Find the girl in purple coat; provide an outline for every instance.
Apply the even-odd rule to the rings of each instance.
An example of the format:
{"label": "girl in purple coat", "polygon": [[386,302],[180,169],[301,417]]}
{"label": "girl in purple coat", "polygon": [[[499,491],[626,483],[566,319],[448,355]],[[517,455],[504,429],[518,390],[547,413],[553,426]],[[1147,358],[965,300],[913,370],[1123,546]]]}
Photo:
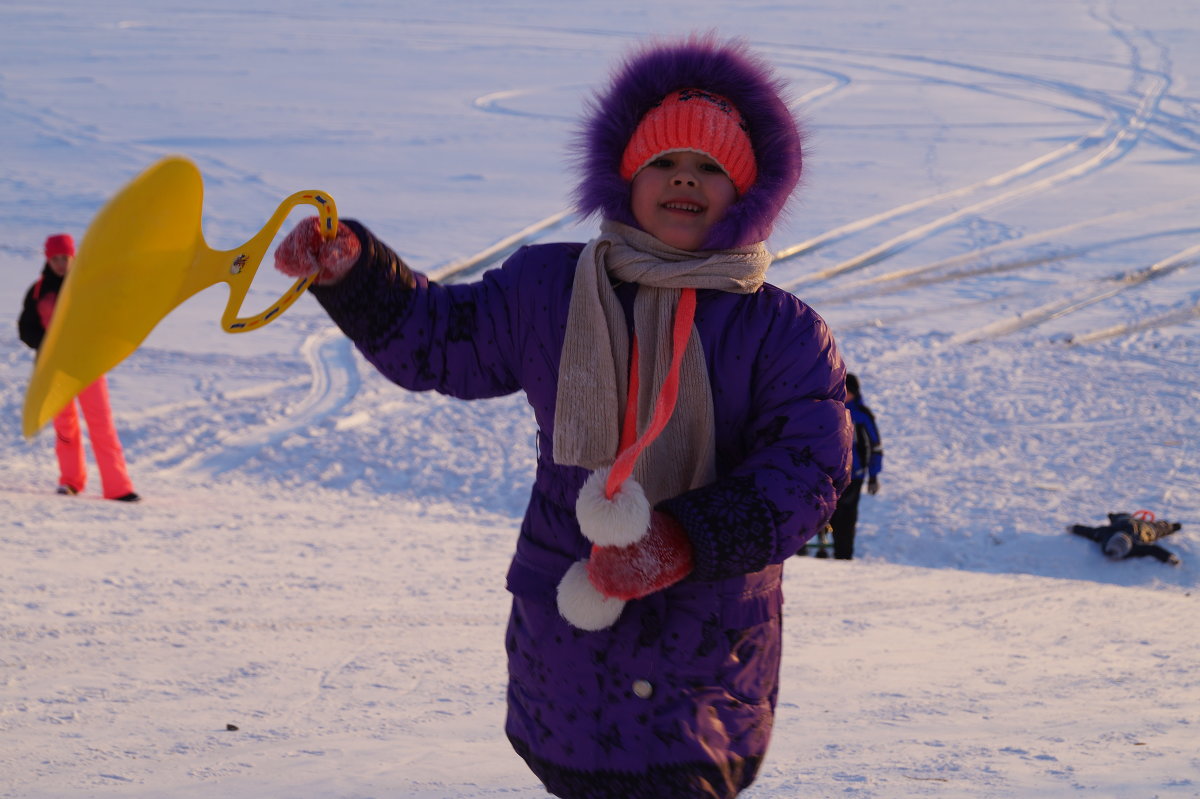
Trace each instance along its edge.
{"label": "girl in purple coat", "polygon": [[410,268],[361,224],[345,219],[335,240],[323,242],[314,218],[296,227],[276,250],[276,266],[290,276],[319,272],[313,294],[369,361],[398,385],[471,399],[524,391],[540,428],[537,472],[506,583],[513,597],[506,642],[509,666],[507,736],[550,793],[575,799],[733,797],[753,781],[767,749],[779,687],[782,565],[828,520],[849,477],[851,429],[844,405],[844,369],[824,320],[794,296],[763,281],[771,257],[763,242],[801,175],[801,140],[777,77],[743,46],[706,37],[646,47],[624,61],[589,108],[580,140],[582,176],[576,195],[579,211],[601,216],[601,234],[591,242],[526,246],[474,285],[438,285]]}

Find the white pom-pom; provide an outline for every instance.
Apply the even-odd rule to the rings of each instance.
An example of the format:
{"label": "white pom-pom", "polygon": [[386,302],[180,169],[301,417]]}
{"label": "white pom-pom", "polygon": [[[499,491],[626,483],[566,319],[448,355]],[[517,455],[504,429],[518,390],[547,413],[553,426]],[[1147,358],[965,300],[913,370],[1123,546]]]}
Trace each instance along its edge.
{"label": "white pom-pom", "polygon": [[606,468],[594,471],[588,478],[581,489],[576,504],[576,513],[583,535],[593,543],[602,546],[626,547],[638,542],[646,533],[650,525],[651,513],[650,505],[642,487],[631,477],[624,482],[617,493],[610,499],[605,496],[605,486],[610,470]]}
{"label": "white pom-pom", "polygon": [[589,631],[597,631],[612,626],[620,616],[625,605],[625,600],[606,597],[595,588],[588,579],[587,570],[587,560],[581,560],[571,566],[560,581],[557,591],[557,604],[560,615],[574,627]]}

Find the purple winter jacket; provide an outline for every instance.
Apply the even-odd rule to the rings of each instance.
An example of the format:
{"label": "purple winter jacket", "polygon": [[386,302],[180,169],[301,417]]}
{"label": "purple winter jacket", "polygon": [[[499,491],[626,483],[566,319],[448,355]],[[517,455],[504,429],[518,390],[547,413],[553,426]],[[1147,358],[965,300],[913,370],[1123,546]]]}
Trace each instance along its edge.
{"label": "purple winter jacket", "polygon": [[[752,295],[699,290],[696,319],[713,389],[718,479],[658,505],[680,521],[694,547],[695,570],[684,582],[627,605],[617,624],[604,631],[588,632],[571,627],[558,615],[554,591],[567,568],[591,550],[574,517],[574,502],[587,470],[555,464],[552,453],[558,368],[580,243],[527,246],[473,284],[440,285],[409,269],[362,225],[344,219],[363,243],[363,256],[342,282],[311,291],[376,369],[401,386],[473,399],[524,391],[540,429],[537,472],[507,578],[513,601],[506,643],[510,677],[506,731],[512,744],[550,791],[562,797],[733,797],[754,779],[768,743],[778,689],[782,564],[830,517],[849,474],[852,431],[844,406],[844,369],[825,321],[793,295],[768,284]],[[616,288],[627,309],[638,287],[626,284]]]}

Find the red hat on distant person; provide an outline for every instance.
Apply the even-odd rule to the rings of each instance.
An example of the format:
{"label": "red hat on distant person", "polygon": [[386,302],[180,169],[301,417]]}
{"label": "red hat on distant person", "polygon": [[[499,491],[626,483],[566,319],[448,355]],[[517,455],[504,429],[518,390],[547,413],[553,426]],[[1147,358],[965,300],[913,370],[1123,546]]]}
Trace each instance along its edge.
{"label": "red hat on distant person", "polygon": [[45,242],[44,249],[45,257],[49,258],[60,255],[74,256],[76,252],[75,245],[73,238],[70,234],[63,233],[49,236]]}

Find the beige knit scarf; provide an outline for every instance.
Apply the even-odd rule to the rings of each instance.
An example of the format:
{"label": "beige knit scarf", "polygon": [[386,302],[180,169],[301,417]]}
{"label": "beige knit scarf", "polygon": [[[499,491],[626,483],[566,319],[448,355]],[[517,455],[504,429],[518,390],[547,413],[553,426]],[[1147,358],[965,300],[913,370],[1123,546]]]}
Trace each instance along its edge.
{"label": "beige knit scarf", "polygon": [[[611,465],[616,459],[628,385],[629,344],[625,316],[610,280],[640,284],[634,305],[634,327],[639,348],[638,361],[637,431],[640,436],[650,422],[656,399],[669,370],[673,316],[682,288],[712,289],[749,294],[761,287],[771,256],[764,244],[717,251],[679,250],[636,228],[605,220],[599,237],[587,243],[577,262],[558,379],[553,452],[555,462],[594,470]],[[681,363],[678,402],[668,425],[638,460],[633,473],[652,505],[712,481],[715,476],[715,447],[712,396],[704,354],[694,325]]]}

